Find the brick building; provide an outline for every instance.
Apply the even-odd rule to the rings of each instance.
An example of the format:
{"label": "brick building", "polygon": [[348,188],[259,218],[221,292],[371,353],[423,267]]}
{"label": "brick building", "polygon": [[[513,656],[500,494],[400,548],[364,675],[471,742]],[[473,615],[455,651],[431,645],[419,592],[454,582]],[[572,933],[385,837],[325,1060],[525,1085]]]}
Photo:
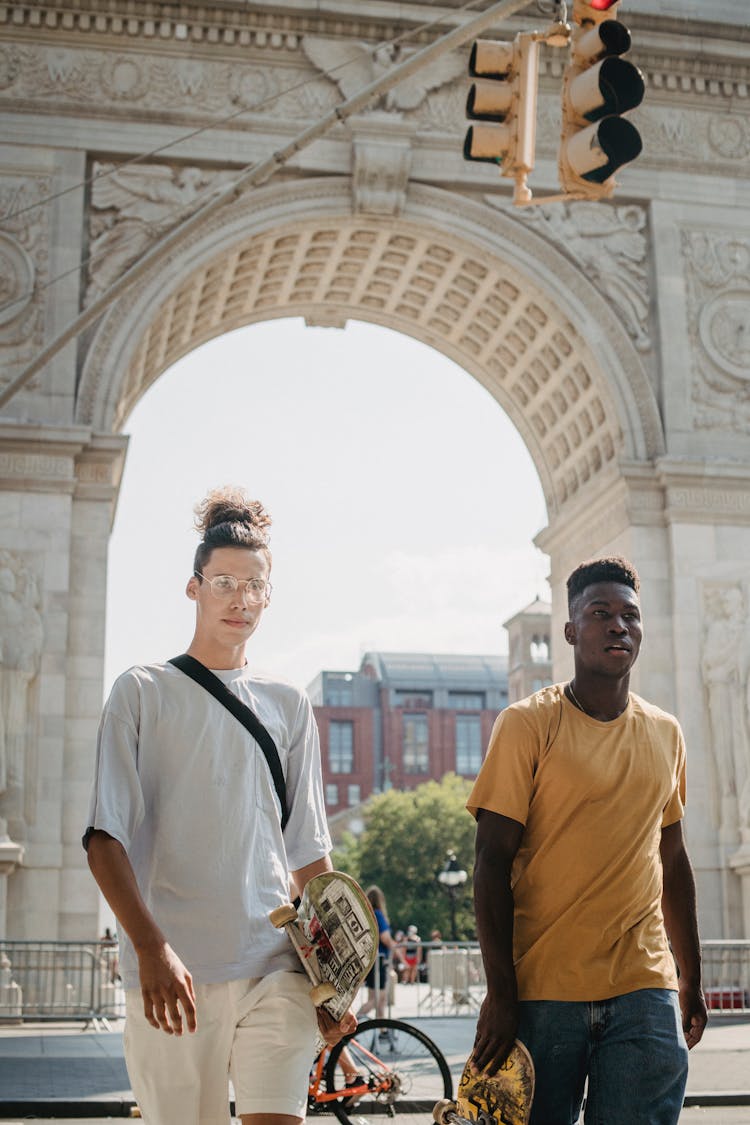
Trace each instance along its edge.
{"label": "brick building", "polygon": [[508,701],[507,657],[500,655],[449,655],[367,652],[356,672],[321,671],[308,689],[319,726],[327,810],[333,815],[358,805],[373,793],[390,788],[409,789],[432,778],[438,780],[450,771],[473,778],[479,769],[495,718]]}

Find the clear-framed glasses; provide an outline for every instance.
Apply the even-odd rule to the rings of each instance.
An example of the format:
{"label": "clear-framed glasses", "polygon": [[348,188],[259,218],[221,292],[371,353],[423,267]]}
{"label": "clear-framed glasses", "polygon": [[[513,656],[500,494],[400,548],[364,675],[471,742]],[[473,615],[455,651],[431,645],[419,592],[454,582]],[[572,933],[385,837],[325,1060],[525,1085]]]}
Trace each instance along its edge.
{"label": "clear-framed glasses", "polygon": [[245,599],[251,604],[260,604],[269,597],[272,589],[271,583],[258,578],[252,578],[245,580],[239,580],[231,575],[221,575],[211,578],[194,570],[194,575],[209,584],[212,594],[219,599],[224,599],[233,595],[243,587]]}

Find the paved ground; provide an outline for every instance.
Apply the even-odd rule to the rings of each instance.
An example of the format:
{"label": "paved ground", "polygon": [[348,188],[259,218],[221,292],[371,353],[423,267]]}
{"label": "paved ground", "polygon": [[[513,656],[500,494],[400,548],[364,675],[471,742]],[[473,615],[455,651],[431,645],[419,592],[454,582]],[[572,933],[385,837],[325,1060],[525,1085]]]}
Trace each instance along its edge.
{"label": "paved ground", "polygon": [[[133,1102],[123,1058],[121,1031],[83,1030],[74,1025],[0,1026],[0,1121],[20,1121],[34,1114],[48,1118],[65,1117],[69,1122],[85,1118],[89,1123],[127,1115],[129,1105]],[[691,1067],[686,1104],[681,1121],[688,1125],[750,1125],[750,1019],[714,1018],[701,1044],[691,1055]],[[463,1016],[410,1021],[420,1024],[442,1049],[457,1080],[473,1039],[474,1021]],[[428,1115],[413,1118],[399,1118],[401,1125],[427,1125]],[[739,1101],[744,1104],[719,1104]]]}

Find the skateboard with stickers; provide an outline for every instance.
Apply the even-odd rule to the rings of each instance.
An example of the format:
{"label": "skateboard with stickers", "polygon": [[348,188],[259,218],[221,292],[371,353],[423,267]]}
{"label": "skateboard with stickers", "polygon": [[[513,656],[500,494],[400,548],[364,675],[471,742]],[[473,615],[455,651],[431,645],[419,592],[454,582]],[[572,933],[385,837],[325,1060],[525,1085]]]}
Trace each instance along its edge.
{"label": "skateboard with stickers", "polygon": [[466,1063],[459,1085],[456,1102],[444,1100],[437,1103],[433,1110],[433,1117],[437,1125],[529,1125],[535,1080],[533,1060],[524,1044],[517,1040],[514,1047],[495,1075],[491,1076],[484,1071],[475,1074],[471,1069],[471,1057]]}
{"label": "skateboard with stickers", "polygon": [[275,927],[284,929],[313,985],[310,995],[316,1007],[322,1006],[335,1021],[339,1022],[352,1005],[359,989],[375,961],[379,938],[377,921],[369,901],[355,880],[343,872],[331,871],[317,875],[308,881],[298,905],[285,904],[270,912],[269,919]]}

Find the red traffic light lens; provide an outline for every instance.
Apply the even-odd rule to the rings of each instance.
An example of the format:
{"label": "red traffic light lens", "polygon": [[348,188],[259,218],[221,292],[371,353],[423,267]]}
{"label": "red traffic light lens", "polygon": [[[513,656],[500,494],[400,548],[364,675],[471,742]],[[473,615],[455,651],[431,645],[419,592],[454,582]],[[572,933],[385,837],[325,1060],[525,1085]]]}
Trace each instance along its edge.
{"label": "red traffic light lens", "polygon": [[600,11],[606,11],[617,4],[620,0],[589,0],[590,6],[593,10]]}

